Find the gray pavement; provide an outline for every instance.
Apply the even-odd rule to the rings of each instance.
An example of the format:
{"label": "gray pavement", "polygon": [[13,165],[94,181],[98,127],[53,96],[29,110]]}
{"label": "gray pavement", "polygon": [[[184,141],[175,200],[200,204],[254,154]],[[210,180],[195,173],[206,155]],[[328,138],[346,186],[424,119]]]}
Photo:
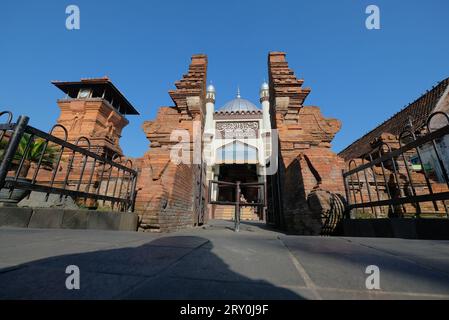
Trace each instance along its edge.
{"label": "gray pavement", "polygon": [[[0,228],[0,299],[449,299],[449,241],[292,236],[266,229],[263,224],[244,222],[239,233],[232,232],[232,223],[223,221],[211,221],[208,226],[167,234],[138,233],[112,231]],[[64,284],[68,276],[65,272],[67,265],[77,265],[80,270],[80,290],[68,290]],[[364,272],[368,265],[377,265],[380,271],[380,290],[368,290],[364,283],[369,275]]]}

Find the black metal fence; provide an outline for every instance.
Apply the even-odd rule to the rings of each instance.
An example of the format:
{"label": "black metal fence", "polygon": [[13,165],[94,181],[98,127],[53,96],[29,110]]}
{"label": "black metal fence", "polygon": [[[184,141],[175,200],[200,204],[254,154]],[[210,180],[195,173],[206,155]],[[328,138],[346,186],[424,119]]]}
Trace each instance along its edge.
{"label": "black metal fence", "polygon": [[133,211],[136,193],[137,172],[131,168],[133,163],[129,160],[122,160],[121,156],[115,154],[109,157],[105,154],[99,155],[91,150],[91,141],[85,137],[80,137],[73,143],[68,142],[68,132],[62,125],[56,125],[47,133],[28,125],[29,120],[28,116],[19,116],[16,122],[13,122],[13,114],[8,111],[0,112],[0,118],[7,118],[5,122],[0,124],[0,183],[1,195],[0,202],[10,202],[18,191],[28,197],[32,191],[39,192],[45,194],[45,202],[53,194],[59,195],[60,199],[71,197],[78,205],[82,205],[92,208],[105,208],[118,211]]}
{"label": "black metal fence", "polygon": [[[264,209],[262,208],[266,207],[265,184],[257,182],[243,183],[237,181],[237,183],[214,180],[209,180],[209,191],[208,200],[209,204],[224,205],[228,205],[235,206],[235,215],[234,219],[235,223],[235,231],[239,231],[240,217],[240,208],[246,206]],[[257,194],[255,199],[242,199],[242,189],[255,189]],[[225,196],[223,197],[224,190],[231,192],[226,192]],[[263,216],[263,220],[267,219]]]}
{"label": "black metal fence", "polygon": [[347,171],[343,173],[347,198],[349,205],[348,210],[357,212],[359,216],[377,217],[420,217],[425,214],[449,217],[448,206],[446,201],[449,200],[449,179],[448,175],[449,163],[449,116],[443,112],[434,112],[427,120],[424,126],[419,128],[413,128],[412,122],[397,136],[397,143],[388,143],[384,141],[378,141],[378,145],[369,153],[356,160],[350,160]]}

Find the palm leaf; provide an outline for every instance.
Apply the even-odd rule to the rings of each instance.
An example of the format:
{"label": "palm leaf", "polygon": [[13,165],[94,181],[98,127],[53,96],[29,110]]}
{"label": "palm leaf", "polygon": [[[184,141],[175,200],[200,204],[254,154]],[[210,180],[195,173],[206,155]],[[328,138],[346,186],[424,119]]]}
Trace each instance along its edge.
{"label": "palm leaf", "polygon": [[[57,147],[49,145],[44,139],[40,138],[35,138],[30,143],[31,135],[29,134],[24,134],[19,143],[18,147],[14,156],[13,161],[18,162],[23,159],[30,162],[38,163],[42,155],[42,165],[48,167],[52,167],[56,159],[56,156],[58,149]],[[2,160],[4,152],[8,144],[8,142],[3,139],[0,143],[0,160]]]}

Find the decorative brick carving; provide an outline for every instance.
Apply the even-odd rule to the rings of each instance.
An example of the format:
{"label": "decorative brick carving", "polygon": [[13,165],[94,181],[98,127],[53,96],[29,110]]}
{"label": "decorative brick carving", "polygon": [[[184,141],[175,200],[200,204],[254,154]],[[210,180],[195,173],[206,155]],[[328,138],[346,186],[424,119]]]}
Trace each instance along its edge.
{"label": "decorative brick carving", "polygon": [[[58,100],[58,105],[62,111],[57,122],[65,127],[68,131],[68,141],[75,142],[79,137],[84,136],[90,140],[92,145],[92,150],[100,154],[106,154],[110,155],[116,153],[123,156],[122,150],[119,144],[119,140],[121,136],[122,129],[129,123],[127,119],[112,108],[105,100],[100,98],[87,100],[65,99]],[[57,130],[55,133],[56,135],[61,134],[61,131]]]}
{"label": "decorative brick carving", "polygon": [[298,123],[298,114],[302,106],[304,101],[310,92],[311,88],[301,88],[304,80],[296,78],[293,71],[289,69],[287,61],[285,59],[285,53],[281,52],[271,52],[269,55],[269,69],[270,90],[271,88],[270,97],[276,97],[276,110],[283,118],[286,122]]}
{"label": "decorative brick carving", "polygon": [[203,115],[205,112],[205,98],[207,63],[207,56],[202,54],[194,55],[193,54],[187,75],[186,73],[181,80],[176,82],[175,85],[177,89],[169,91],[171,98],[182,115],[181,120],[192,120],[197,113]]}

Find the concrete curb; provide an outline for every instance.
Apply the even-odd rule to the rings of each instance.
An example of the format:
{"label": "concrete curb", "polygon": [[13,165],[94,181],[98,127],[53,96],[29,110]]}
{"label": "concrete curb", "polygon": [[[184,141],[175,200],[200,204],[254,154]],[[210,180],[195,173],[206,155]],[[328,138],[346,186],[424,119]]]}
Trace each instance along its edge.
{"label": "concrete curb", "polygon": [[136,213],[124,212],[107,212],[83,210],[72,210],[45,208],[38,208],[0,207],[0,226],[28,228],[50,228],[73,229],[117,230],[124,231],[137,231],[138,217]]}
{"label": "concrete curb", "polygon": [[2,207],[0,209],[0,226],[20,227],[24,228],[28,227],[33,211],[32,209],[28,208],[3,207]]}
{"label": "concrete curb", "polygon": [[449,219],[440,219],[428,218],[417,219],[394,218],[390,219],[346,219],[342,221],[342,236],[353,237],[368,237],[391,238],[420,239],[437,240],[449,240]]}

